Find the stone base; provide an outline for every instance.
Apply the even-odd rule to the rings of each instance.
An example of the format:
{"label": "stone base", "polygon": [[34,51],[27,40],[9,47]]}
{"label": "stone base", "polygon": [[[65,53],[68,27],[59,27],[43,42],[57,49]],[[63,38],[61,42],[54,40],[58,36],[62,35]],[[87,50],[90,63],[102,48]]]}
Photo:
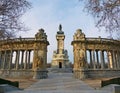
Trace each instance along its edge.
{"label": "stone base", "polygon": [[35,70],[34,72],[33,79],[44,79],[48,77],[47,73],[49,72],[46,70]]}
{"label": "stone base", "polygon": [[86,70],[83,68],[81,68],[77,70],[73,70],[74,76],[75,78],[79,79],[83,79],[87,78]]}
{"label": "stone base", "polygon": [[35,71],[31,70],[17,70],[11,69],[13,70],[0,70],[0,78],[32,78],[33,76],[33,72]]}
{"label": "stone base", "polygon": [[49,72],[59,73],[59,72],[63,73],[68,72],[66,73],[71,73],[72,72],[72,68],[49,68],[49,70],[48,68]]}
{"label": "stone base", "polygon": [[102,69],[96,69],[94,70],[90,69],[92,70],[88,69],[87,72],[88,79],[89,78],[103,78],[116,77],[120,77],[120,69],[116,70],[118,69],[114,70],[116,69],[104,69],[100,70]]}
{"label": "stone base", "polygon": [[78,79],[92,78],[103,78],[116,77],[120,77],[120,68],[119,70],[107,69],[102,70],[100,69],[92,70],[94,69],[89,69],[79,68],[81,69],[76,69],[72,70],[74,71],[74,77]]}

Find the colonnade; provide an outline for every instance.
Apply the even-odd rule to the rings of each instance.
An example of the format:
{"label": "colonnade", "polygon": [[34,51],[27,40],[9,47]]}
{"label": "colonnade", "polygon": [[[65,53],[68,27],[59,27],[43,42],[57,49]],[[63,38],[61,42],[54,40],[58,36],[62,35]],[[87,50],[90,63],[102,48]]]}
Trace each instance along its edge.
{"label": "colonnade", "polygon": [[120,51],[115,50],[117,51],[111,50],[94,50],[96,49],[92,50],[88,49],[86,51],[86,59],[88,66],[86,66],[90,69],[120,69]]}
{"label": "colonnade", "polygon": [[32,62],[33,56],[32,58],[33,52],[33,50],[7,50],[3,51],[0,51],[0,69],[4,69],[2,70],[7,69],[7,70],[16,69],[14,70],[22,69],[26,70],[27,69],[32,69]]}

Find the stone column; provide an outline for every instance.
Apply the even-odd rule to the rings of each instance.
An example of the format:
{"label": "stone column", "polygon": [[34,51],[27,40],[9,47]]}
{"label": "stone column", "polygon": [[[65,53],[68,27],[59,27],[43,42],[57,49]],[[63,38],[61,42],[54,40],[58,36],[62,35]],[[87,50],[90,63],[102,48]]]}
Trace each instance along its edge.
{"label": "stone column", "polygon": [[6,61],[6,51],[4,51],[3,61],[2,65],[3,63],[3,67],[1,68],[5,69]]}
{"label": "stone column", "polygon": [[10,53],[10,57],[9,64],[9,71],[12,67],[12,63],[13,51],[11,49]]}
{"label": "stone column", "polygon": [[114,63],[113,68],[116,69],[116,54],[114,50],[113,52],[113,65]]}
{"label": "stone column", "polygon": [[24,58],[24,50],[22,50],[21,53],[22,53],[21,56],[21,68],[22,70],[24,66],[23,62]]}
{"label": "stone column", "polygon": [[17,59],[17,51],[15,51],[16,53],[15,61],[14,65],[14,69],[16,69]]}
{"label": "stone column", "polygon": [[111,63],[113,70],[114,68],[114,64],[113,55],[113,51],[111,51]]}
{"label": "stone column", "polygon": [[93,49],[92,52],[92,59],[93,69],[96,69],[95,58],[95,53]]}
{"label": "stone column", "polygon": [[88,70],[88,66],[87,55],[87,50],[85,50],[85,57],[86,67]]}
{"label": "stone column", "polygon": [[100,55],[101,63],[101,69],[104,69],[105,68],[104,55],[104,51],[100,51]]}
{"label": "stone column", "polygon": [[26,49],[25,61],[24,65],[24,69],[27,69],[27,61],[28,51]]}
{"label": "stone column", "polygon": [[108,69],[112,68],[111,67],[110,62],[110,53],[111,52],[107,51],[107,57],[108,65]]}
{"label": "stone column", "polygon": [[119,70],[120,68],[120,51],[118,51],[118,58]]}
{"label": "stone column", "polygon": [[117,51],[116,53],[116,57],[117,67],[118,70],[120,68],[119,63],[119,51]]}
{"label": "stone column", "polygon": [[16,70],[20,69],[19,68],[19,59],[20,53],[19,49],[16,53],[16,58],[17,56],[16,63]]}
{"label": "stone column", "polygon": [[30,69],[30,56],[31,50],[29,50],[28,53],[28,63],[27,68]]}
{"label": "stone column", "polygon": [[0,51],[0,70],[2,67],[2,51]]}
{"label": "stone column", "polygon": [[90,51],[89,49],[90,57],[90,68],[93,68],[92,59],[91,49]]}
{"label": "stone column", "polygon": [[99,59],[98,50],[96,50],[96,56],[97,64],[97,68],[99,68]]}

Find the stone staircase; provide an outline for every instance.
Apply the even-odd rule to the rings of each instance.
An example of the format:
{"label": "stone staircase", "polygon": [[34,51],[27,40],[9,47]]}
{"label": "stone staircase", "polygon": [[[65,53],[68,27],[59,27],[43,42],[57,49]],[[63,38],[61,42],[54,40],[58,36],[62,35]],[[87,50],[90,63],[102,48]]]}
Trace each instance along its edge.
{"label": "stone staircase", "polygon": [[47,68],[48,72],[59,73],[72,73],[72,68],[48,68],[48,70]]}

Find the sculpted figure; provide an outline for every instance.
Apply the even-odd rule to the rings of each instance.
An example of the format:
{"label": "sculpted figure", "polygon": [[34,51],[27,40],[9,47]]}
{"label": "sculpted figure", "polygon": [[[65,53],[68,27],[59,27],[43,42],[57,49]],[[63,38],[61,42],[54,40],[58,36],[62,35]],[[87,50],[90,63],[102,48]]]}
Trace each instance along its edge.
{"label": "sculpted figure", "polygon": [[43,64],[43,58],[41,57],[37,57],[35,61],[36,63],[35,64],[35,68],[42,68]]}
{"label": "sculpted figure", "polygon": [[35,51],[34,54],[34,58],[33,63],[34,61],[33,65],[33,69],[39,69],[43,68],[43,67],[44,63],[43,65],[44,61],[42,55],[43,54],[38,54],[41,52]]}
{"label": "sculpted figure", "polygon": [[84,50],[81,49],[79,53],[80,53],[79,62],[79,67],[85,67],[86,64],[85,59],[85,55]]}

